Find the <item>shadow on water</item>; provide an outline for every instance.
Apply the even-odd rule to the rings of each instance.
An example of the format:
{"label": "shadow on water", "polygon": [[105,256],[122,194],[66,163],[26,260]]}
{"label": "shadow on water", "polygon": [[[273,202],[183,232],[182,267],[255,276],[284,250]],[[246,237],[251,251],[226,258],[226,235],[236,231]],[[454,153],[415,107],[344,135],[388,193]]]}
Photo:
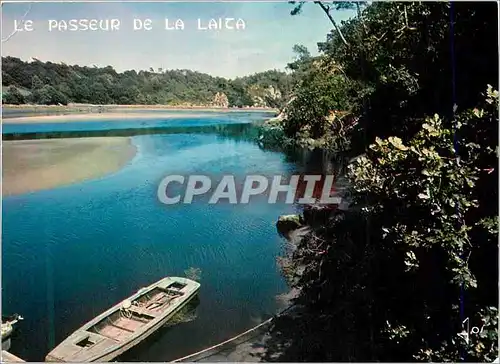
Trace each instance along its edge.
{"label": "shadow on water", "polygon": [[[145,353],[154,345],[160,343],[161,338],[168,334],[172,334],[182,325],[196,320],[197,316],[197,309],[200,304],[200,300],[199,295],[197,295],[170,319],[166,324],[143,341],[125,353],[115,359],[114,361],[122,362],[141,361]],[[177,358],[165,358],[165,360],[173,360]]]}
{"label": "shadow on water", "polygon": [[318,148],[310,150],[306,148],[296,148],[290,147],[284,149],[278,150],[284,153],[286,162],[293,163],[303,167],[303,172],[310,174],[327,174],[344,175],[347,169],[348,160],[352,157],[345,153],[336,152]]}

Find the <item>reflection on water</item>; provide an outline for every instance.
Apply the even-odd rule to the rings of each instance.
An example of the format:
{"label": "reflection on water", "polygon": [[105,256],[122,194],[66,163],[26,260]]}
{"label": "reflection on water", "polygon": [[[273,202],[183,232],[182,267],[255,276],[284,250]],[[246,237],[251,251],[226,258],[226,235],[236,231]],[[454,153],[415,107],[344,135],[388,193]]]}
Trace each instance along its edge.
{"label": "reflection on water", "polygon": [[[69,138],[102,137],[120,136],[122,137],[140,135],[167,134],[215,134],[227,137],[229,136],[241,140],[256,140],[258,134],[258,130],[253,124],[247,123],[223,123],[219,122],[206,125],[195,125],[191,126],[181,125],[155,126],[141,127],[141,125],[131,128],[126,127],[120,123],[120,126],[115,125],[114,128],[106,129],[106,123],[94,122],[91,128],[85,129],[85,125],[77,125],[74,127],[82,127],[82,130],[67,130],[53,131],[44,124],[40,125],[36,124],[32,125],[15,125],[11,128],[4,124],[2,136],[3,140],[49,139],[56,138]],[[82,123],[72,123],[75,124],[84,124]]]}
{"label": "reflection on water", "polygon": [[189,302],[166,323],[165,327],[170,328],[177,325],[193,321],[197,318],[197,312],[196,310],[200,303],[199,295],[197,295]]}
{"label": "reflection on water", "polygon": [[200,132],[207,131],[206,127],[226,125],[247,124],[262,121],[272,116],[272,113],[264,112],[233,112],[229,113],[215,113],[201,117],[197,116],[189,117],[187,113],[181,117],[176,117],[171,115],[162,119],[157,117],[152,118],[92,121],[60,122],[34,123],[3,123],[2,136],[4,140],[21,139],[29,139],[53,137],[74,137],[97,136],[127,136],[141,134],[155,134],[164,132],[179,133],[186,132],[186,128],[201,128]]}
{"label": "reflection on water", "polygon": [[[144,354],[150,351],[151,346],[161,345],[161,341],[170,339],[168,337],[174,337],[178,334],[177,332],[178,328],[191,322],[197,319],[198,308],[201,302],[200,298],[197,294],[192,300],[188,302],[185,306],[170,319],[165,326],[159,329],[145,340],[133,348],[115,359],[115,361],[124,362],[143,361]],[[173,360],[177,358],[172,358]]]}
{"label": "reflection on water", "polygon": [[41,361],[50,350],[80,326],[137,290],[167,275],[182,276],[188,267],[201,268],[200,303],[195,320],[177,325],[138,350],[134,360],[147,361],[166,361],[189,354],[222,341],[254,325],[256,317],[266,317],[275,313],[278,307],[275,297],[287,290],[275,262],[283,246],[283,240],[276,234],[275,222],[279,215],[296,212],[293,205],[271,204],[257,198],[247,205],[210,205],[200,202],[187,205],[166,206],[157,201],[157,185],[166,174],[211,174],[231,173],[240,178],[248,174],[279,174],[287,177],[297,170],[296,164],[287,162],[283,154],[262,150],[250,140],[255,130],[245,126],[224,127],[216,124],[215,131],[145,135],[136,135],[131,139],[138,149],[138,155],[125,168],[111,175],[65,187],[5,198],[3,202],[2,268],[3,312],[17,312],[25,316],[11,350],[25,360]]}

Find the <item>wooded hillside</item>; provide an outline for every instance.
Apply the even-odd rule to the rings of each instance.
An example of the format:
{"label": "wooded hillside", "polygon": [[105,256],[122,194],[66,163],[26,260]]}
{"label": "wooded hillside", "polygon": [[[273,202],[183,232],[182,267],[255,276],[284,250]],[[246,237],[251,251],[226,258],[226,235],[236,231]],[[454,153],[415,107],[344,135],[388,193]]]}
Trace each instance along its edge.
{"label": "wooded hillside", "polygon": [[119,73],[110,66],[102,68],[98,67],[85,67],[61,63],[43,62],[35,59],[31,62],[25,62],[15,57],[2,57],[2,67],[3,103],[22,104],[26,103],[47,104],[87,103],[92,104],[141,104],[150,105],[154,104],[171,105],[213,106],[217,93],[226,95],[228,104],[219,106],[237,106],[280,107],[290,93],[292,85],[292,78],[284,72],[272,70],[232,80],[227,79],[189,70],[165,70],[161,69],[137,72],[133,70]]}

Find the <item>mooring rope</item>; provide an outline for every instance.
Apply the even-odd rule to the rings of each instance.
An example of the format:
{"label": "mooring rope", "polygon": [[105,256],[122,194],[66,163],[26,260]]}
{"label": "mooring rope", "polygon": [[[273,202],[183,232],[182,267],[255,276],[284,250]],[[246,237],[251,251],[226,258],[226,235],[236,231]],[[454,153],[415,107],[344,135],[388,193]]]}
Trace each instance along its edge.
{"label": "mooring rope", "polygon": [[[274,316],[252,328],[229,339],[225,341],[210,347],[189,355],[176,359],[170,362],[182,362],[195,357],[211,351],[234,341],[268,324],[278,317],[286,312],[291,309],[295,305],[292,305],[281,311]],[[207,356],[215,354],[215,353],[212,354]]]}

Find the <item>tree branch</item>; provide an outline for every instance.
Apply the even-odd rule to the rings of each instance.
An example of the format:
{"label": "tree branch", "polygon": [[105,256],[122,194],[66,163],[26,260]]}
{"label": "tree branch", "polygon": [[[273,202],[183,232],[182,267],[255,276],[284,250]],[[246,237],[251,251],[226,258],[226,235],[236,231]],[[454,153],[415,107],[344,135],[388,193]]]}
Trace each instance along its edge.
{"label": "tree branch", "polygon": [[[20,25],[22,26],[24,24],[26,16],[27,16],[31,9],[33,3],[30,3],[28,8],[21,19]],[[18,26],[17,28],[16,26],[12,33],[7,36],[6,38],[1,40],[2,43],[6,42],[16,34],[18,30]],[[3,3],[2,4],[3,6]]]}
{"label": "tree branch", "polygon": [[412,30],[416,30],[416,28],[414,27],[409,27],[408,22],[408,18],[406,6],[405,4],[404,9],[405,21],[407,29]]}
{"label": "tree branch", "polygon": [[349,45],[347,41],[341,31],[336,22],[333,18],[330,13],[330,7],[324,4],[320,1],[314,1],[314,3],[319,5],[325,13],[333,25],[335,29],[339,35],[341,39],[346,46],[350,46]]}

